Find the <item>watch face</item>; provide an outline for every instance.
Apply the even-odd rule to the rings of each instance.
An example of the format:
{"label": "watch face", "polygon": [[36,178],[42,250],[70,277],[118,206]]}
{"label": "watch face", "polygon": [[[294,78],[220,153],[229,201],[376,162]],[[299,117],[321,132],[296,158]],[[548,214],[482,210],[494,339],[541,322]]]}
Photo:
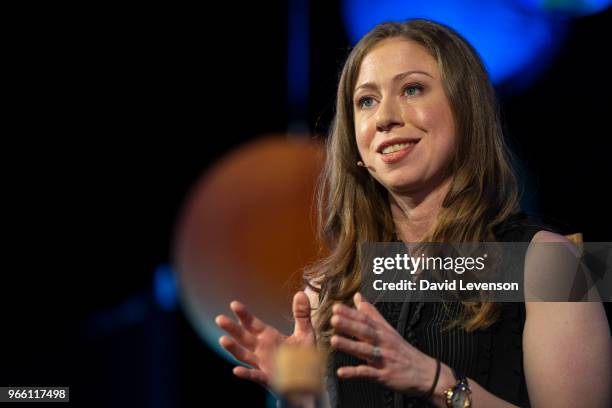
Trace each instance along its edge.
{"label": "watch face", "polygon": [[452,407],[455,408],[460,408],[469,407],[469,395],[466,391],[461,389],[457,389],[453,394],[451,399]]}

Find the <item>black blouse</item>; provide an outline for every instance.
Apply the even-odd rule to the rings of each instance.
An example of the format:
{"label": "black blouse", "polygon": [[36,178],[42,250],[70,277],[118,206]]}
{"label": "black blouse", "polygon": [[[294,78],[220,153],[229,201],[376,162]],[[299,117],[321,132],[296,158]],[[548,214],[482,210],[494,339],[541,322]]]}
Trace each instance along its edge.
{"label": "black blouse", "polygon": [[[423,352],[460,371],[477,382],[491,393],[515,405],[529,407],[529,402],[523,369],[522,336],[526,315],[524,303],[500,303],[501,318],[489,328],[468,333],[460,328],[442,330],[448,322],[459,316],[461,303],[456,302],[442,303],[410,302],[382,302],[375,305],[388,322],[398,330],[408,342]],[[331,353],[328,370],[327,385],[332,407],[430,407],[429,402],[397,393],[368,380],[340,380],[336,374],[337,367],[364,364],[362,360],[343,352],[335,351]],[[522,212],[511,216],[494,231],[498,242],[529,242],[539,230],[557,231],[536,217]]]}

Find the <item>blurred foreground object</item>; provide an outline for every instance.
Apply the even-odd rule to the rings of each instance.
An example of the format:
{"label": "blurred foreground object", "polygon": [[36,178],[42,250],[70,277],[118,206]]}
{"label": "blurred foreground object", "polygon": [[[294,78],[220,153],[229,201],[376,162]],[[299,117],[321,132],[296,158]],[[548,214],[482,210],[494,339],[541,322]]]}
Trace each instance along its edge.
{"label": "blurred foreground object", "polygon": [[288,408],[322,408],[328,406],[324,398],[324,363],[322,357],[315,347],[285,345],[280,347],[275,360],[275,370],[272,381],[273,388],[279,396],[278,408]]}
{"label": "blurred foreground object", "polygon": [[313,194],[323,157],[321,146],[309,136],[288,136],[283,134],[262,138],[239,148],[228,154],[211,167],[194,187],[178,220],[176,231],[173,262],[176,271],[182,306],[195,329],[206,342],[225,357],[229,358],[216,341],[223,334],[214,323],[213,318],[220,313],[231,315],[228,304],[233,300],[241,300],[254,314],[286,334],[291,328],[291,298],[301,281],[301,270],[306,264],[315,260],[317,252],[314,227]]}

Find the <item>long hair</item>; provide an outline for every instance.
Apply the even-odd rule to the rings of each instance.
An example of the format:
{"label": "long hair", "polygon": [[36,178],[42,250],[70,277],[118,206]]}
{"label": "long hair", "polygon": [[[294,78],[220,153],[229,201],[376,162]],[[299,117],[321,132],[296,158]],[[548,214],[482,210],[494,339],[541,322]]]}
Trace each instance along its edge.
{"label": "long hair", "polygon": [[[335,116],[328,135],[326,161],[320,177],[317,196],[319,238],[325,255],[304,271],[304,282],[319,294],[319,304],[315,312],[315,328],[319,344],[327,349],[332,332],[330,322],[333,303],[340,302],[352,305],[352,295],[359,290],[361,282],[360,269],[364,260],[360,244],[366,242],[386,242],[392,239],[395,229],[391,213],[387,190],[365,171],[355,166],[359,156],[354,129],[353,92],[362,60],[375,45],[388,38],[404,38],[423,46],[437,62],[446,96],[449,101],[455,122],[457,145],[450,164],[451,183],[434,226],[422,242],[478,242],[495,241],[492,229],[518,209],[518,190],[516,177],[512,169],[510,152],[504,141],[495,94],[482,62],[473,47],[455,31],[444,25],[421,19],[413,19],[402,22],[387,22],[378,25],[363,37],[350,52],[341,73],[338,86]],[[494,302],[464,303],[463,313],[455,323],[469,331],[489,326],[499,318],[499,308]]]}

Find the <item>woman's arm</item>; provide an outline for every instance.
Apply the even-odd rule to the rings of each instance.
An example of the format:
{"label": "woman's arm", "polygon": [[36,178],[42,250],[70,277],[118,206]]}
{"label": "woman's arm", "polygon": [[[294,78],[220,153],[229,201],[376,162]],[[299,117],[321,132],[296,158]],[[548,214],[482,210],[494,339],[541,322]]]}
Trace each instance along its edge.
{"label": "woman's arm", "polygon": [[612,403],[610,392],[612,360],[610,334],[604,310],[600,303],[577,303],[533,302],[527,304],[527,319],[523,335],[524,361],[525,372],[531,405],[535,407],[577,407],[610,407]]}
{"label": "woman's arm", "polygon": [[[612,407],[612,344],[609,327],[604,309],[601,303],[593,302],[526,302],[527,317],[523,334],[524,365],[531,406],[536,407],[560,406],[603,407]],[[574,245],[563,236],[544,231],[540,231],[531,242],[551,242],[564,243],[569,246]]]}

